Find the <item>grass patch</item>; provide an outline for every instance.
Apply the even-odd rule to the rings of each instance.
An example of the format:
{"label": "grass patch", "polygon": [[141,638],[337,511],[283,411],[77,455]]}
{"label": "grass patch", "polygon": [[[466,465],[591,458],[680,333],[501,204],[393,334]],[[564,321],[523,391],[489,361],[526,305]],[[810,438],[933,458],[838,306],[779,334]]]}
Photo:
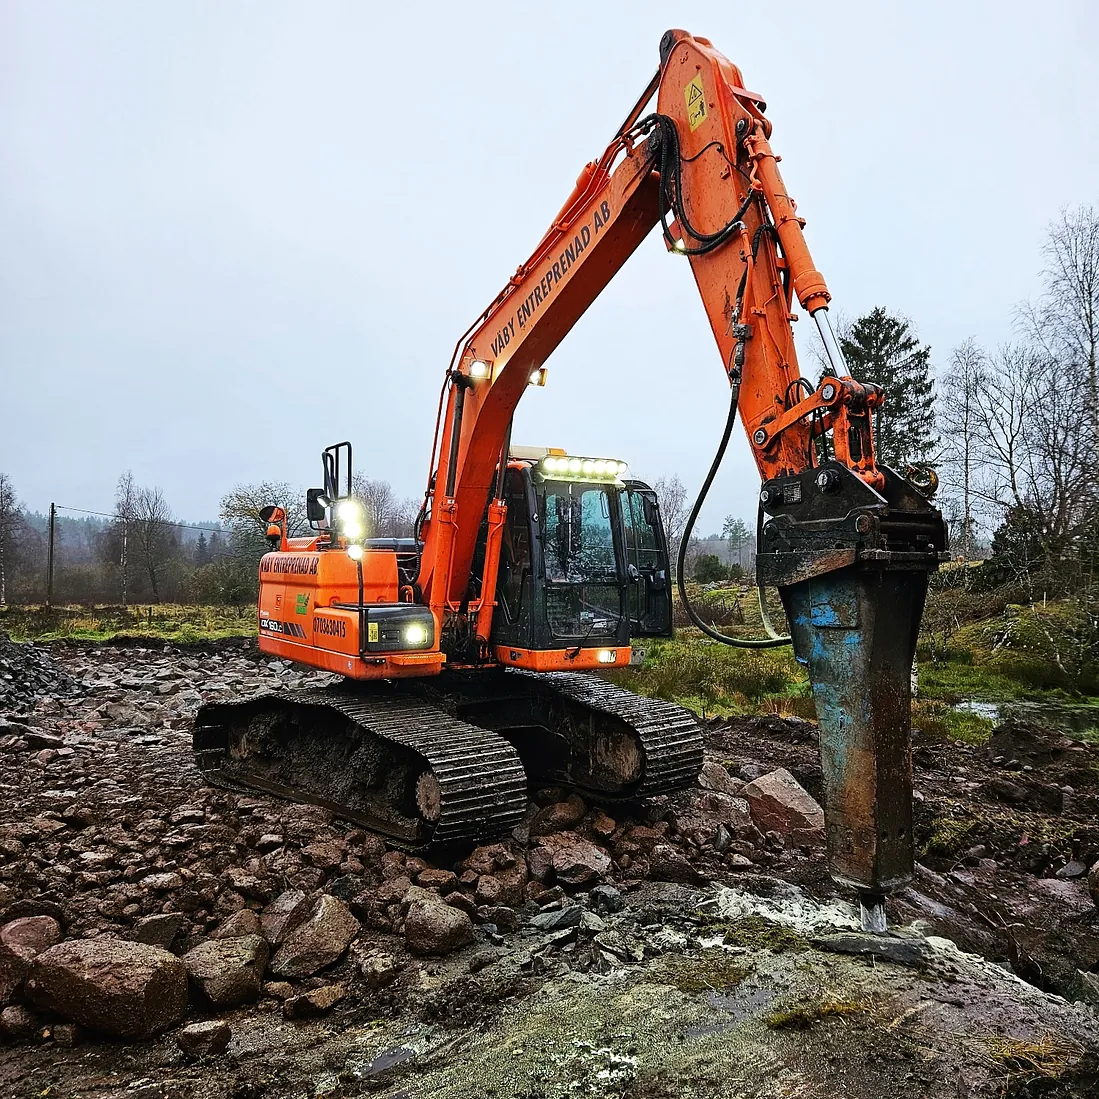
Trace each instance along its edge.
{"label": "grass patch", "polygon": [[1076,1065],[1083,1053],[1081,1048],[1048,1033],[1036,1041],[1023,1040],[997,1035],[988,1036],[984,1039],[990,1061],[1014,1075],[1038,1079],[1057,1080]]}
{"label": "grass patch", "polygon": [[865,1001],[822,999],[819,1000],[802,1000],[776,1009],[764,1017],[765,1024],[772,1029],[807,1029],[824,1018],[860,1014],[867,1009]]}
{"label": "grass patch", "polygon": [[684,993],[694,994],[712,991],[722,992],[740,984],[752,970],[735,962],[728,953],[719,948],[706,948],[699,955],[691,956],[671,955],[665,956],[656,974],[652,979],[654,983],[671,986]]}
{"label": "grass patch", "polygon": [[912,708],[912,726],[932,739],[944,742],[949,741],[979,746],[987,743],[996,724],[992,719],[976,714],[955,710],[946,704],[938,701],[921,699],[914,702]]}
{"label": "grass patch", "polygon": [[787,926],[754,914],[731,920],[714,919],[707,913],[702,919],[700,930],[703,934],[722,934],[724,946],[739,948],[752,951],[767,950],[773,953],[802,952],[810,949],[810,943],[802,934]]}
{"label": "grass patch", "polygon": [[619,685],[643,695],[676,702],[706,716],[735,716],[758,713],[769,704],[793,712],[794,707],[806,709],[812,705],[807,678],[787,648],[753,652],[731,648],[698,636],[697,631],[682,630],[675,640],[656,642],[649,646],[645,664],[641,667],[608,672],[606,676]]}
{"label": "grass patch", "polygon": [[968,842],[977,825],[977,821],[972,818],[960,819],[941,817],[933,821],[930,837],[921,850],[921,856],[933,855],[948,858],[954,857],[972,844]]}
{"label": "grass patch", "polygon": [[257,619],[254,607],[161,604],[157,605],[70,607],[10,607],[0,610],[0,629],[7,631],[13,640],[42,642],[61,640],[103,642],[131,639],[163,641],[184,644],[257,635]]}

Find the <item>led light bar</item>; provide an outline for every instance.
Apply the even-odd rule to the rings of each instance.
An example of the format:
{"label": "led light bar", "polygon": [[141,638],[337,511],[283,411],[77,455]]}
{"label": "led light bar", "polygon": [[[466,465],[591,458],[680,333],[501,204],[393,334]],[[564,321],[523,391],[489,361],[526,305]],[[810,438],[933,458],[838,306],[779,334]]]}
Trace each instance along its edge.
{"label": "led light bar", "polygon": [[625,475],[629,468],[627,463],[613,459],[593,458],[568,455],[548,455],[539,461],[538,466],[540,472],[545,476],[557,479],[591,480],[596,481],[613,481]]}

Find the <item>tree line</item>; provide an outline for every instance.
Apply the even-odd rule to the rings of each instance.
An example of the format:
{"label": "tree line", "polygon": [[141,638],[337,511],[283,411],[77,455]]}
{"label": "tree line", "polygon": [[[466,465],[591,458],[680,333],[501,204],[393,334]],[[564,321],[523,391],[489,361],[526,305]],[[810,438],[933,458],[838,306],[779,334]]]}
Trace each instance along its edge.
{"label": "tree line", "polygon": [[[75,515],[60,511],[54,523],[54,604],[94,604],[197,603],[245,605],[258,597],[258,560],[269,548],[260,509],[274,503],[286,508],[290,536],[308,533],[304,491],[281,481],[238,485],[221,497],[218,520],[194,523],[178,520],[160,487],[139,485],[130,470],[118,478],[112,513]],[[20,504],[12,478],[0,470],[0,606],[9,603],[41,603],[45,600],[49,518]],[[352,488],[364,505],[371,531],[378,537],[402,537],[411,533],[416,504],[399,498],[387,482],[359,475]]]}

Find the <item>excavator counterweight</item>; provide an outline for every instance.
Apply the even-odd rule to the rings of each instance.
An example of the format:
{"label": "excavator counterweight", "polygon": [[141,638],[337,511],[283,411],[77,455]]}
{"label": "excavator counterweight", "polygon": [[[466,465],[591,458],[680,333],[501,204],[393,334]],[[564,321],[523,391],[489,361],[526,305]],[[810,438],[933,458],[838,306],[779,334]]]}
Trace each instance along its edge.
{"label": "excavator counterweight", "polygon": [[[691,713],[669,703],[639,698],[591,673],[630,664],[635,639],[671,636],[673,567],[656,494],[618,459],[512,445],[513,414],[527,387],[545,384],[547,358],[656,225],[673,260],[689,264],[707,314],[730,395],[727,428],[682,540],[677,578],[684,612],[713,641],[755,647],[790,643],[809,675],[819,718],[830,868],[836,880],[859,891],[869,928],[884,928],[884,897],[912,875],[910,673],[927,582],[946,550],[945,526],[928,498],[932,479],[891,470],[875,462],[873,423],[886,394],[850,375],[829,320],[830,291],[810,255],[799,214],[780,175],[764,101],[709,41],[672,29],[660,41],[660,68],[603,153],[585,167],[541,242],[457,343],[444,379],[424,501],[411,538],[375,538],[353,491],[350,442],[323,453],[324,484],[307,495],[311,535],[291,538],[281,507],[265,509],[272,549],[260,565],[259,649],[345,677],[345,686],[204,707],[196,720],[195,751],[209,778],[322,803],[409,846],[487,839],[505,832],[522,814],[527,781],[563,783],[597,801],[633,800],[689,785],[702,766],[702,731]],[[751,641],[726,636],[697,617],[683,583],[685,545],[739,416],[760,473],[757,580],[779,590],[791,634]],[[798,307],[814,318],[831,369],[815,385],[801,376],[792,329]]]}

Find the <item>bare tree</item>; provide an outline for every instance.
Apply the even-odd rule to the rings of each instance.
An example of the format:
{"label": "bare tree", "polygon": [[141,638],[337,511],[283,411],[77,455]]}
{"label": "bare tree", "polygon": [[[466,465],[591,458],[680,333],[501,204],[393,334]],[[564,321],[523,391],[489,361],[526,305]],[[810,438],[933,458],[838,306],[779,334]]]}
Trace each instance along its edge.
{"label": "bare tree", "polygon": [[677,474],[670,474],[656,479],[653,486],[658,498],[673,568],[678,558],[679,545],[690,509],[687,502],[687,495],[685,487]]}
{"label": "bare tree", "polygon": [[416,506],[414,501],[397,497],[391,485],[385,480],[371,479],[360,473],[353,476],[353,494],[364,506],[367,534],[372,537],[408,537],[412,535]]}
{"label": "bare tree", "polygon": [[1056,220],[1050,223],[1042,250],[1046,265],[1043,273],[1045,292],[1038,302],[1023,305],[1019,318],[1027,335],[1061,370],[1082,375],[1086,385],[1086,421],[1090,428],[1092,455],[1099,460],[1099,212],[1092,205],[1081,205],[1073,209],[1063,208]]}
{"label": "bare tree", "polygon": [[987,383],[987,363],[985,354],[971,336],[952,352],[950,369],[942,380],[938,395],[938,417],[942,451],[940,462],[952,489],[960,490],[960,509],[957,519],[963,556],[967,562],[972,558],[975,526],[973,492],[975,465],[979,448],[977,433],[981,417],[980,406],[982,386]]}
{"label": "bare tree", "polygon": [[0,472],[0,607],[7,604],[7,577],[14,560],[17,533],[22,521],[22,515],[11,479],[7,474]]}
{"label": "bare tree", "polygon": [[172,511],[159,488],[140,488],[136,493],[132,526],[132,531],[135,555],[141,568],[148,577],[154,602],[161,602],[160,581],[164,568],[175,550]]}
{"label": "bare tree", "polygon": [[128,470],[120,476],[116,486],[115,503],[115,525],[117,529],[119,545],[118,563],[122,605],[128,605],[130,568],[130,539],[136,512],[138,490],[135,484],[132,472]]}

